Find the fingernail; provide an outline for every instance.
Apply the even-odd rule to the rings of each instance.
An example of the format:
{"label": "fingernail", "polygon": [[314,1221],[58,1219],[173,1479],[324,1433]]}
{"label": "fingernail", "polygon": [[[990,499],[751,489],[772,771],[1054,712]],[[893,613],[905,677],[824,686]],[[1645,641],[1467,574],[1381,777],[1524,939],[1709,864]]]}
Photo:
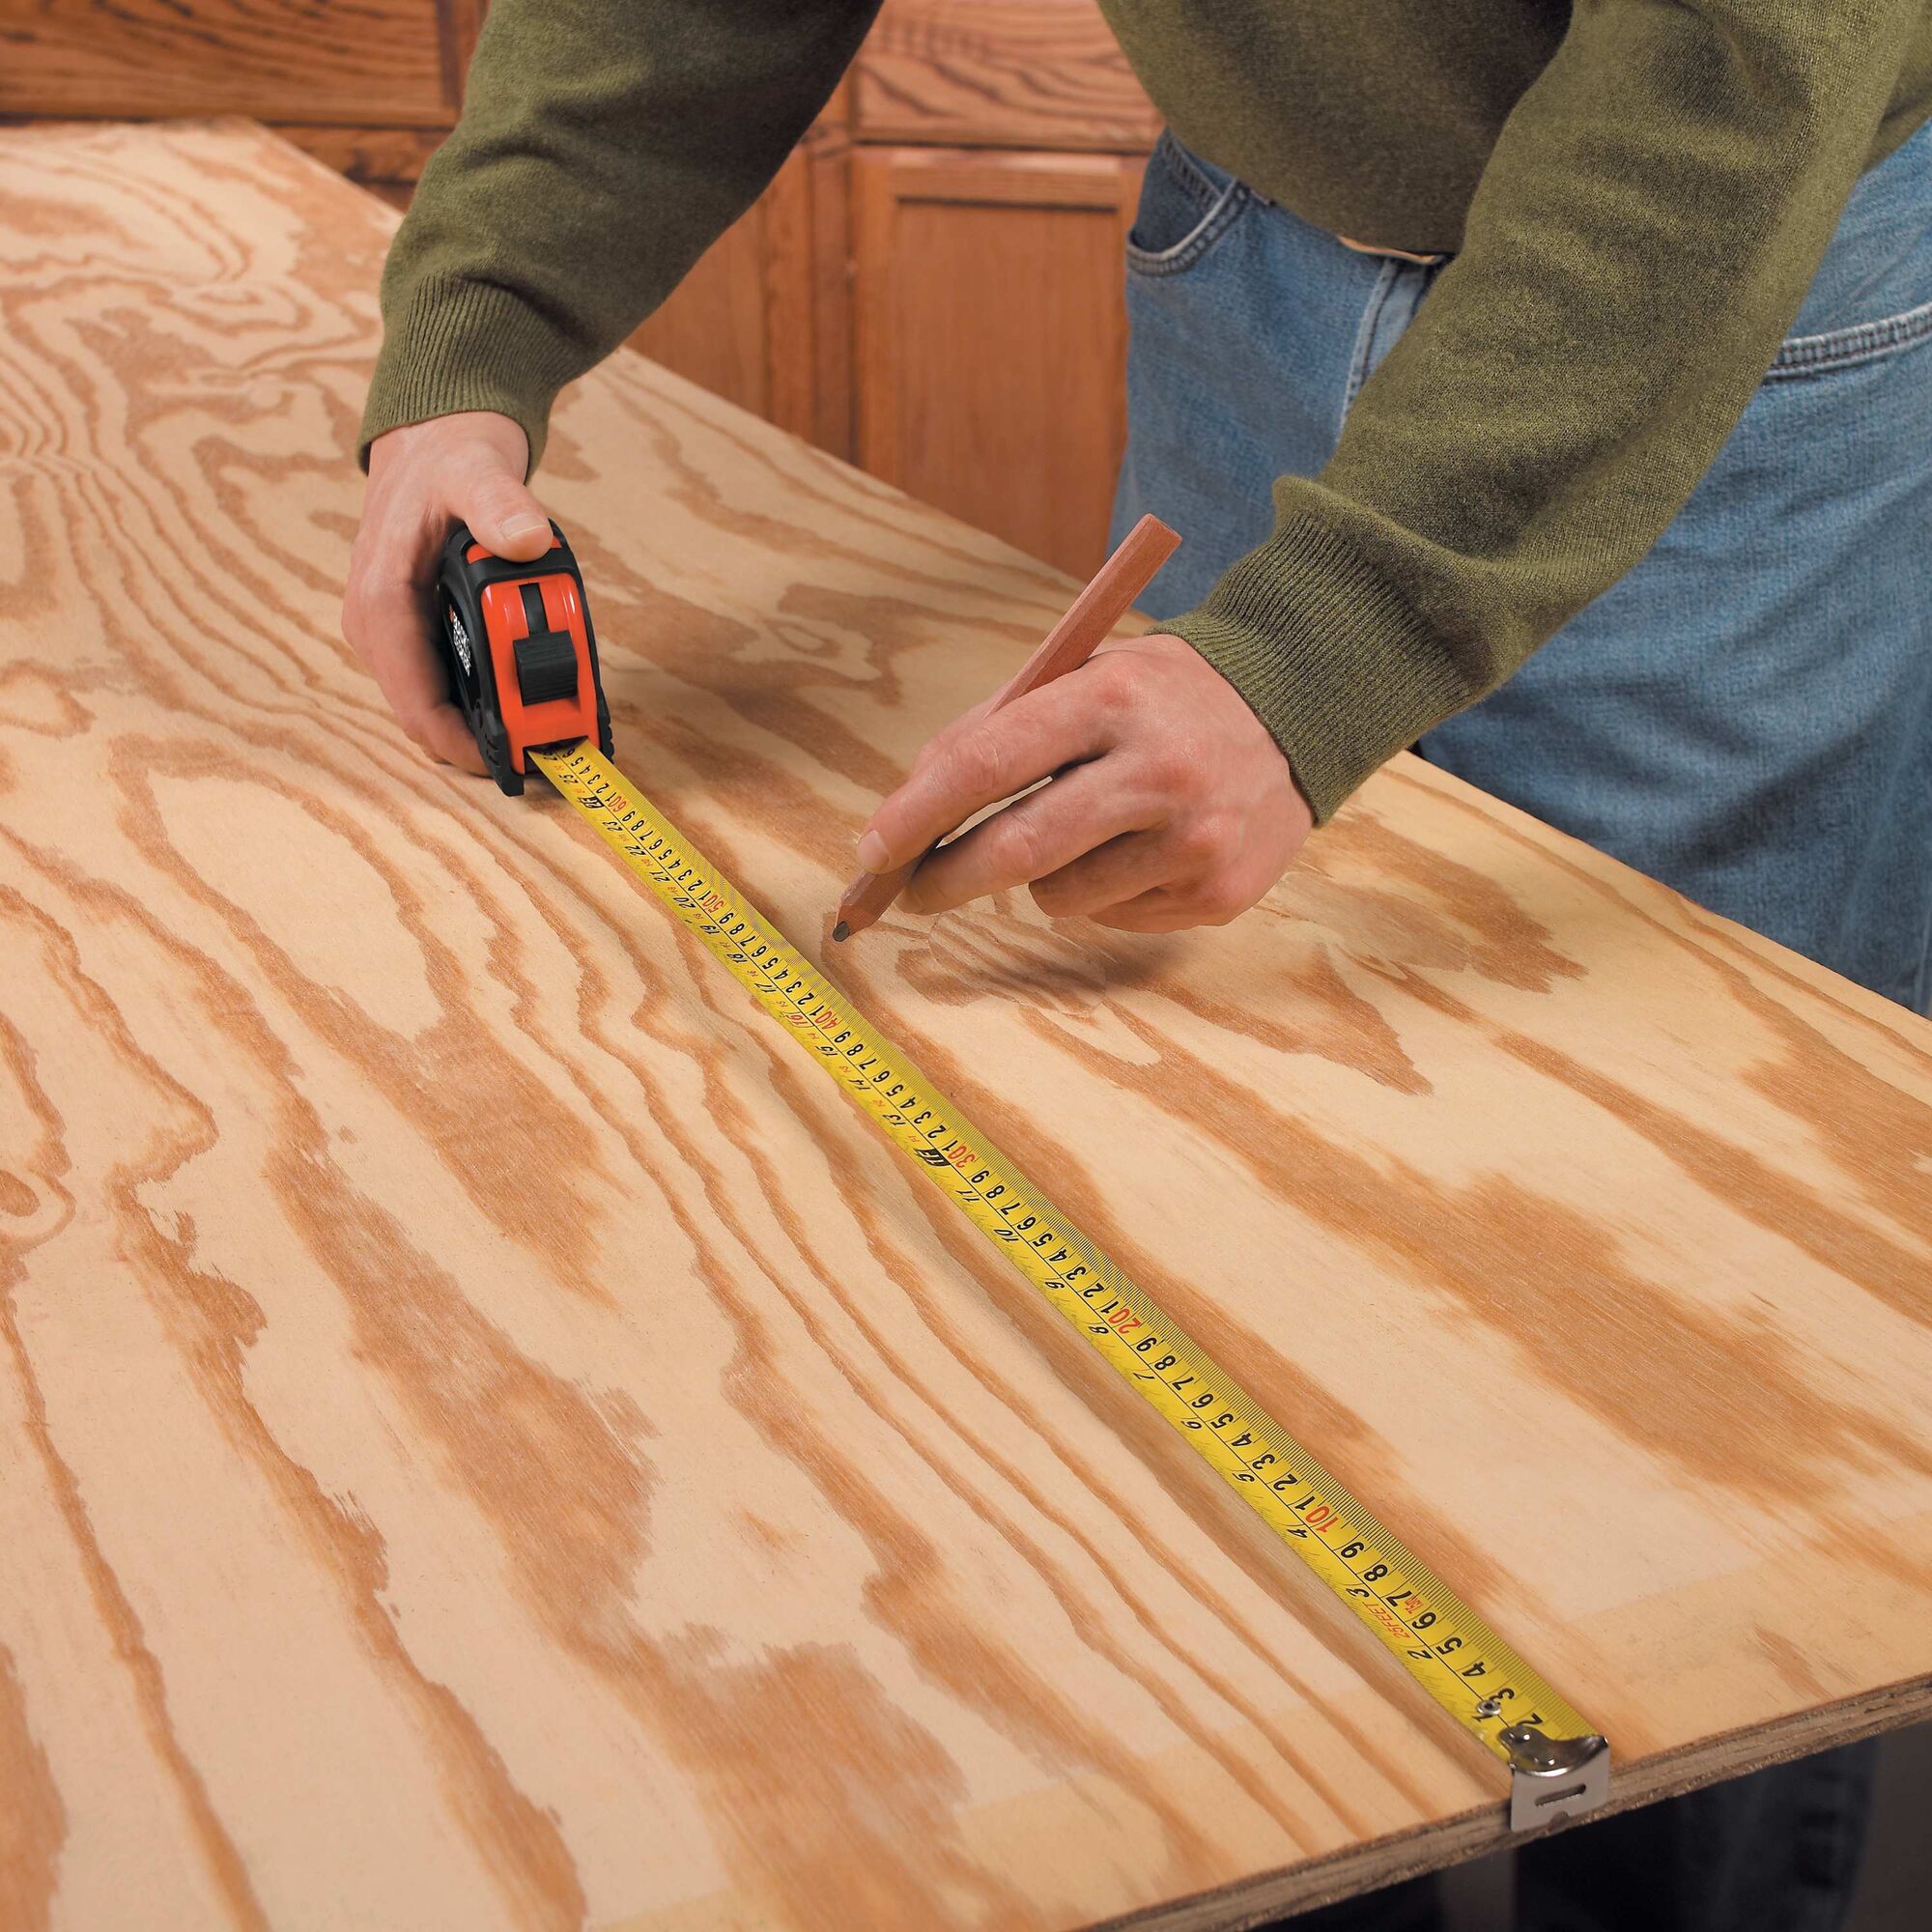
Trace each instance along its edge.
{"label": "fingernail", "polygon": [[527,512],[519,512],[506,519],[500,526],[503,535],[512,538],[548,527],[548,520],[540,515]]}
{"label": "fingernail", "polygon": [[888,849],[884,840],[875,831],[868,830],[859,839],[856,851],[857,862],[865,869],[875,873],[885,870],[888,859]]}

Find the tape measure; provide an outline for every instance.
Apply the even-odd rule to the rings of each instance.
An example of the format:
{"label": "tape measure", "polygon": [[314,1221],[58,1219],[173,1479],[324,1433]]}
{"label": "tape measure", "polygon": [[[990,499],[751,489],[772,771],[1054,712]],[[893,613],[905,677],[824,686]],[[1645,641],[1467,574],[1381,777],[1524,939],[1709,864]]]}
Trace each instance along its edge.
{"label": "tape measure", "polygon": [[[1511,1826],[1520,1831],[1593,1810],[1608,1795],[1609,1744],[1075,1227],[882,1033],[864,1017],[609,760],[609,724],[581,579],[559,530],[548,556],[522,566],[489,556],[460,528],[444,549],[441,637],[453,685],[501,786],[519,792],[533,763],[630,868],[838,1081],[891,1140],[1140,1396],[1148,1402],[1359,1618],[1422,1689],[1512,1772]],[[578,680],[566,695],[561,674],[507,716],[492,698],[522,674],[520,654],[540,612],[570,644]],[[569,732],[538,738],[562,712],[542,707],[571,705]],[[554,643],[539,652],[559,665],[565,648]],[[488,657],[490,677],[464,676]]]}
{"label": "tape measure", "polygon": [[489,553],[463,524],[454,526],[442,549],[438,582],[439,633],[453,701],[463,713],[492,777],[505,793],[518,796],[524,789],[530,747],[587,740],[608,754],[613,747],[593,631],[577,560],[559,527],[553,521],[551,548],[535,562],[517,562]]}

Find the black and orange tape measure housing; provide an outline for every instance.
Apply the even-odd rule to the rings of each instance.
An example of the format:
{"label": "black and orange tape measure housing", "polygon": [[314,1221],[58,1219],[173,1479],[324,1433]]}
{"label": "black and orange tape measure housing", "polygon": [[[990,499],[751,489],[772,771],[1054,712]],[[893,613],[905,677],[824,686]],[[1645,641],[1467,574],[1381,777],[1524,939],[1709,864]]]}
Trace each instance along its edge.
{"label": "black and orange tape measure housing", "polygon": [[527,771],[527,752],[585,740],[607,754],[613,750],[609,715],[601,684],[596,643],[579,566],[559,527],[553,522],[551,550],[532,562],[501,558],[479,545],[467,526],[457,525],[443,547],[437,591],[440,638],[450,680],[452,699],[462,710],[494,780],[506,794],[522,794]]}

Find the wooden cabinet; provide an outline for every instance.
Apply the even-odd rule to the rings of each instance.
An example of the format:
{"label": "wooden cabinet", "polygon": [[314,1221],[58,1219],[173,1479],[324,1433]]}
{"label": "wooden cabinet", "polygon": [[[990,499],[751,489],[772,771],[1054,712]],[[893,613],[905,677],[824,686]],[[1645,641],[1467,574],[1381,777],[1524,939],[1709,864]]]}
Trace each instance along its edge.
{"label": "wooden cabinet", "polygon": [[357,0],[354,7],[316,4],[312,0],[0,0],[0,117],[142,118],[239,114],[261,120],[392,200],[403,201],[428,155],[456,122],[465,73],[487,0]]}
{"label": "wooden cabinet", "polygon": [[1100,561],[1124,427],[1122,244],[1132,215],[1142,163],[1160,125],[1092,0],[889,0],[834,107],[759,204],[715,248],[635,342],[661,361],[1031,553],[1083,576]]}
{"label": "wooden cabinet", "polygon": [[852,75],[855,451],[863,467],[1079,576],[1101,558],[1125,422],[1122,247],[1158,121],[1092,0],[889,0]]}
{"label": "wooden cabinet", "polygon": [[1101,555],[1123,432],[1125,325],[1120,295],[1122,245],[1132,215],[1141,162],[1114,155],[864,146],[853,157],[857,459],[866,469],[1075,574],[1090,572]]}
{"label": "wooden cabinet", "polygon": [[1093,0],[888,0],[854,70],[854,114],[861,136],[867,140],[1014,147],[1021,149],[1146,152],[1159,131],[1159,123]]}

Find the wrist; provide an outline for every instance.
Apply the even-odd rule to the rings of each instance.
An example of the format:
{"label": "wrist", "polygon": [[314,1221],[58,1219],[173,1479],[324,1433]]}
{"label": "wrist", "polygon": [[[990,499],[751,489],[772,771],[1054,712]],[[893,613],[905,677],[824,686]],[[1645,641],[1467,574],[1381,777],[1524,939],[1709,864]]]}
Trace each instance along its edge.
{"label": "wrist", "polygon": [[526,440],[526,476],[539,462],[554,396],[582,369],[582,355],[521,298],[505,289],[450,275],[428,275],[415,282],[405,298],[385,298],[385,334],[365,407],[357,453],[366,469],[372,443],[391,432],[457,415],[482,413],[503,416],[520,428]]}

